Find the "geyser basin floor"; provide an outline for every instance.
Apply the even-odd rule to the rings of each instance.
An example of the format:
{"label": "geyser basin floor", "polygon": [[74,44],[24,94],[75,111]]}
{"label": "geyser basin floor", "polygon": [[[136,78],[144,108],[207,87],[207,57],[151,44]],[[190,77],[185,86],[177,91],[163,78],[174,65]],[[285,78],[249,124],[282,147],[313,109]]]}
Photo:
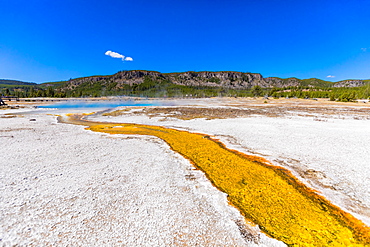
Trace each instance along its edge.
{"label": "geyser basin floor", "polygon": [[255,159],[227,149],[219,142],[211,140],[208,136],[155,126],[128,124],[119,124],[90,122],[81,120],[81,116],[72,115],[68,121],[74,124],[88,125],[90,130],[113,134],[129,134],[150,135],[158,137],[165,141],[175,150],[190,160],[198,167],[203,170],[215,186],[229,195],[229,200],[240,209],[243,214],[250,220],[258,224],[269,235],[290,245],[300,246],[304,245],[323,246],[366,246],[370,244],[370,230],[363,223],[338,208],[297,181],[287,170],[268,165],[265,161]]}
{"label": "geyser basin floor", "polygon": [[226,195],[211,185],[202,172],[193,168],[189,161],[168,148],[167,144],[158,138],[145,136],[111,135],[87,131],[81,126],[66,124],[58,124],[54,116],[43,114],[27,115],[23,117],[3,118],[0,112],[0,139],[2,143],[0,171],[0,246],[141,246],[145,247],[160,246],[236,246],[240,247],[249,246],[285,246],[255,230],[253,235],[248,233],[248,242],[243,238],[240,232],[243,226],[243,219],[237,210],[227,205]]}

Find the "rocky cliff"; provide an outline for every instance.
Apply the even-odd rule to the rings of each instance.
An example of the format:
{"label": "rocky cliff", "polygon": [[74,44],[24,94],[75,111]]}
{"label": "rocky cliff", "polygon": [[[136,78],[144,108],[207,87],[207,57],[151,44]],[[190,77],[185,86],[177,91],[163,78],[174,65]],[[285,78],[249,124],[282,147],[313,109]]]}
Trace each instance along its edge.
{"label": "rocky cliff", "polygon": [[75,79],[71,80],[66,83],[66,88],[73,89],[83,84],[93,85],[97,83],[104,85],[114,83],[116,87],[122,87],[125,85],[131,85],[143,83],[145,79],[158,82],[163,81],[179,85],[194,86],[200,86],[219,87],[235,89],[249,89],[256,85],[264,88],[298,86],[304,86],[313,87],[317,86],[326,87],[335,85],[339,87],[343,85],[348,86],[360,85],[361,81],[357,80],[359,83],[350,83],[334,84],[331,82],[320,80],[315,78],[302,80],[295,78],[290,78],[284,79],[273,77],[263,78],[261,74],[255,73],[248,73],[227,71],[215,72],[203,71],[205,72],[191,72],[193,71],[178,73],[163,73],[152,71],[131,70],[133,71],[121,71],[113,75],[105,76],[95,76]]}
{"label": "rocky cliff", "polygon": [[211,72],[206,71],[202,72],[195,72],[173,73],[163,74],[169,81],[175,84],[181,85],[192,86],[201,86],[222,87],[239,89],[244,88],[250,88],[257,85],[262,87],[266,87],[268,86],[263,79],[262,75],[255,73],[229,72]]}
{"label": "rocky cliff", "polygon": [[92,85],[96,83],[99,83],[103,85],[111,83],[116,83],[117,87],[121,87],[125,84],[131,85],[135,84],[139,84],[143,83],[145,78],[147,77],[151,79],[156,80],[161,79],[159,80],[165,79],[161,73],[152,71],[144,71],[134,70],[132,71],[121,71],[113,75],[103,76],[96,76],[86,77],[69,80],[66,84],[66,89],[73,89],[79,86],[84,84],[88,84]]}
{"label": "rocky cliff", "polygon": [[366,81],[362,80],[343,80],[345,81],[340,81],[334,84],[333,87],[357,87],[365,85]]}

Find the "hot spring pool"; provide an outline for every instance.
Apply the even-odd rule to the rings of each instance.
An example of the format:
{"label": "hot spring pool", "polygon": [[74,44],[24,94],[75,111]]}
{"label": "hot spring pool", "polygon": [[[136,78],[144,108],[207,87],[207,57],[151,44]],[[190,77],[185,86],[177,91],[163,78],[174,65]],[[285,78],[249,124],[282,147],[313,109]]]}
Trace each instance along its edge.
{"label": "hot spring pool", "polygon": [[157,106],[168,105],[163,102],[153,101],[147,100],[149,101],[136,101],[129,100],[125,101],[70,101],[60,102],[55,104],[38,106],[38,108],[45,109],[76,109],[76,108],[80,109],[84,108],[88,109],[95,108],[113,108],[121,106]]}

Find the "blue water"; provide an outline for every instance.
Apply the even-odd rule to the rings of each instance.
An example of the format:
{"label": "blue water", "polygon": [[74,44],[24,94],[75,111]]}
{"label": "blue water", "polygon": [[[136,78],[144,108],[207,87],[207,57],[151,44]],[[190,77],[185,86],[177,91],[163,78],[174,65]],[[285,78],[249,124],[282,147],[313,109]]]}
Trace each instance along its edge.
{"label": "blue water", "polygon": [[98,101],[94,102],[88,101],[65,101],[67,102],[62,102],[50,105],[39,106],[38,108],[45,108],[49,109],[52,108],[63,109],[84,108],[113,108],[121,106],[158,106],[163,105],[162,102],[152,101]]}

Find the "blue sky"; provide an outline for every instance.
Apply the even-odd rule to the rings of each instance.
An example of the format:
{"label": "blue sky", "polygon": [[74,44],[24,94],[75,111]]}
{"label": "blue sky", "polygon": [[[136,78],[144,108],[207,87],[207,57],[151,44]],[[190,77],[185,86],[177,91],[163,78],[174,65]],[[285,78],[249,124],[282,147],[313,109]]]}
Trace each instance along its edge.
{"label": "blue sky", "polygon": [[[235,71],[259,73],[265,76],[308,78],[314,77],[326,80],[335,81],[346,79],[370,79],[370,1],[355,0],[267,1],[262,0],[244,1],[233,0],[225,1],[216,0],[210,1],[201,0],[157,1],[142,0],[128,1],[30,0],[26,1],[12,0],[0,0],[0,78],[37,82],[59,81],[84,76],[113,74],[121,70],[152,70],[162,72],[205,71]],[[108,50],[133,58],[132,62],[105,55]]]}

